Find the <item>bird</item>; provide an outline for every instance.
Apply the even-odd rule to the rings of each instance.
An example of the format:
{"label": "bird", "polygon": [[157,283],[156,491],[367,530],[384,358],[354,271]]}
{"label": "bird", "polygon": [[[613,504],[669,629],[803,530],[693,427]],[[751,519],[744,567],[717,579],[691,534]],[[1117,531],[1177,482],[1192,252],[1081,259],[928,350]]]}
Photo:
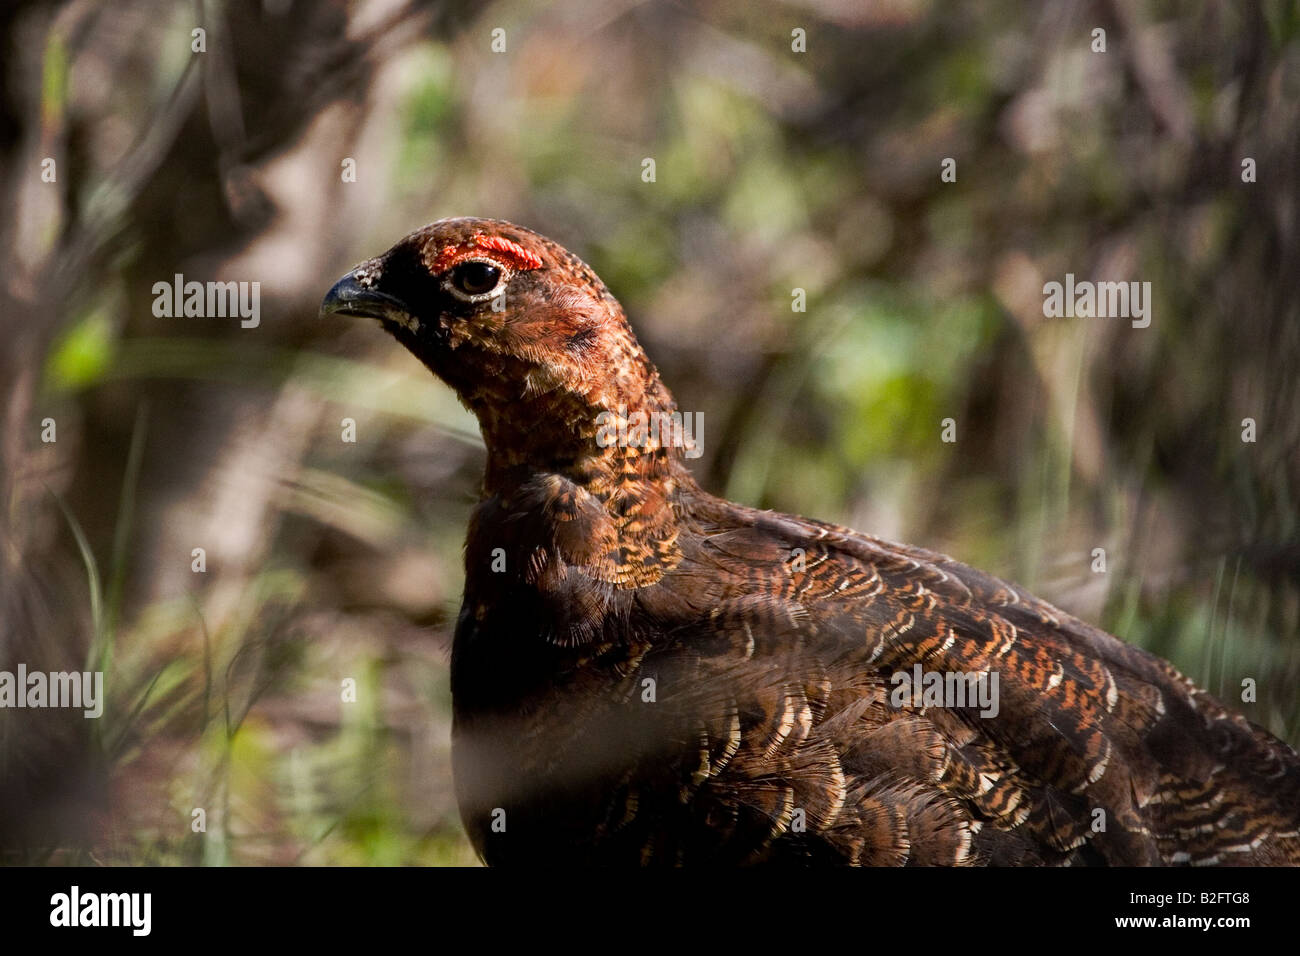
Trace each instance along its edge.
{"label": "bird", "polygon": [[672,866],[788,865],[799,866],[1295,865],[1300,862],[1300,759],[1289,745],[1233,712],[1166,662],[1009,584],[939,553],[818,521],[744,506],[707,493],[692,476],[681,414],[612,293],[581,258],[535,232],[503,220],[450,217],[423,227],[337,280],[320,312],[375,320],[456,394],[478,420],[487,454],[482,489],[467,526],[464,594],[451,648],[452,774],[461,818],[477,854],[487,865]]}

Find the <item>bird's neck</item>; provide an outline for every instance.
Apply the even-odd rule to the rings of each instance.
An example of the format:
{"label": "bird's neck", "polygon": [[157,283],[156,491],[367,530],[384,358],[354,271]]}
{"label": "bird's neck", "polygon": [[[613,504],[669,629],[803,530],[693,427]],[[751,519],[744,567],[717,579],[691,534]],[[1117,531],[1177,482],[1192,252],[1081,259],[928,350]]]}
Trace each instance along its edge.
{"label": "bird's neck", "polygon": [[570,388],[556,389],[505,404],[493,401],[477,409],[488,453],[484,484],[484,498],[514,502],[523,501],[559,526],[577,518],[577,528],[551,528],[551,532],[564,538],[583,527],[582,543],[569,558],[595,576],[626,588],[652,584],[681,560],[677,545],[682,494],[697,487],[682,459],[695,454],[703,435],[697,418],[679,415],[670,395],[655,375],[596,393]]}

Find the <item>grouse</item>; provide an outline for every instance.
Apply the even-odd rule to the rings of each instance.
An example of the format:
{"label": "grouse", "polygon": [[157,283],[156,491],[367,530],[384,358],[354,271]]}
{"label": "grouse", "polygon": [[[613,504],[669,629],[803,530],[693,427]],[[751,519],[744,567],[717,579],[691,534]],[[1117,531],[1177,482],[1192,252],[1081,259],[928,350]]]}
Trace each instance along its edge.
{"label": "grouse", "polygon": [[482,494],[468,525],[464,596],[452,649],[453,774],[462,820],[477,851],[488,864],[660,864],[1061,865],[1294,864],[1300,861],[1300,759],[1292,748],[1228,709],[1165,662],[1061,611],[1018,588],[935,552],[885,541],[832,524],[745,507],[704,492],[684,465],[690,447],[673,401],[609,290],[581,259],[541,235],[504,221],[458,217],[434,222],[353,270],[330,289],[321,311],[373,318],[456,392],[479,421],[487,452]]}

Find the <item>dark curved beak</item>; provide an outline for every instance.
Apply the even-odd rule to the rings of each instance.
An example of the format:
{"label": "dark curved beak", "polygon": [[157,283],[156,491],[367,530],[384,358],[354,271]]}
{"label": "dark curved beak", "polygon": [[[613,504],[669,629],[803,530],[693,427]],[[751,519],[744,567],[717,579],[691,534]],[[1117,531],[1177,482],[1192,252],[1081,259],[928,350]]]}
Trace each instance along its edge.
{"label": "dark curved beak", "polygon": [[327,293],[321,305],[320,315],[337,314],[365,317],[394,322],[408,327],[412,322],[410,311],[402,301],[375,288],[361,284],[355,271],[339,279]]}

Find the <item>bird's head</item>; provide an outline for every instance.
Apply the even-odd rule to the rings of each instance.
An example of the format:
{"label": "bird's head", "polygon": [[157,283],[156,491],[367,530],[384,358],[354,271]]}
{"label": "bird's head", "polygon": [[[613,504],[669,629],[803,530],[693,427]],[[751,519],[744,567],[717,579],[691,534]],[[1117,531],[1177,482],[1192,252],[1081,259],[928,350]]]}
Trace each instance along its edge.
{"label": "bird's head", "polygon": [[[568,473],[630,454],[626,449],[602,447],[596,442],[602,415],[673,411],[672,400],[632,332],[621,307],[589,266],[559,245],[524,228],[499,220],[459,218],[440,220],[407,236],[381,255],[358,266],[330,288],[321,312],[374,318],[460,396],[463,403],[478,417],[489,452],[489,473],[525,465]],[[672,456],[675,450],[643,447],[630,452],[645,457]]]}

